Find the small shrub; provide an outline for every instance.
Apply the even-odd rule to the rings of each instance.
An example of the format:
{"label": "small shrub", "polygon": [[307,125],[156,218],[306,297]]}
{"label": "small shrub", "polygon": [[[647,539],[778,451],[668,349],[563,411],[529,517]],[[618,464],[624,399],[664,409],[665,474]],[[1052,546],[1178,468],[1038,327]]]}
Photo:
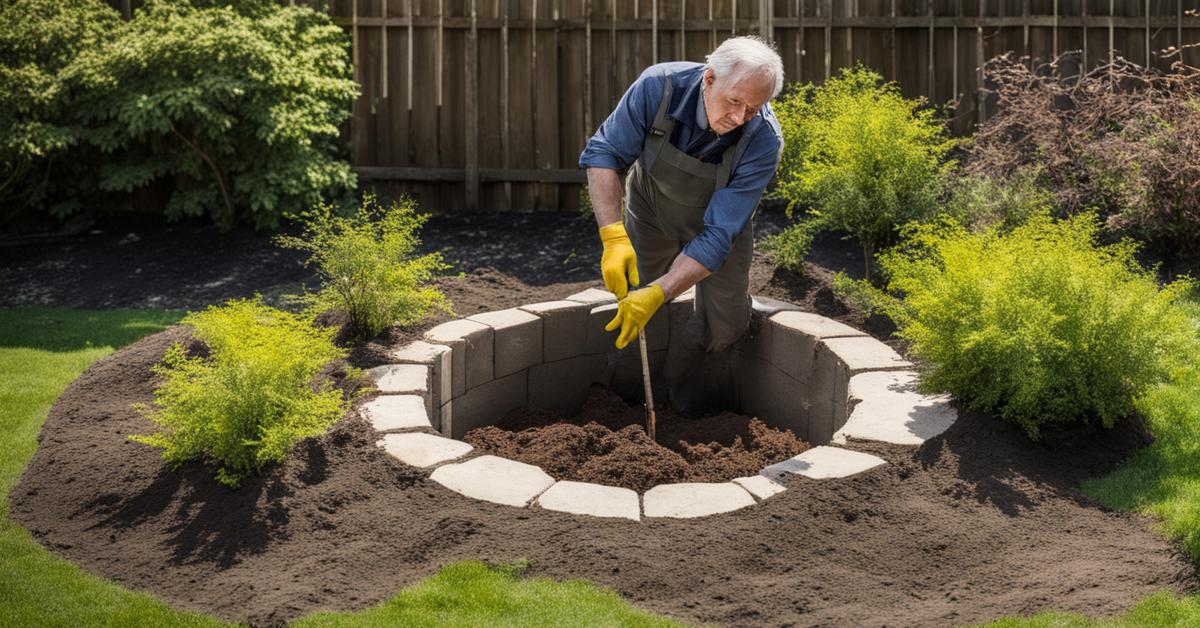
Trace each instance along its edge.
{"label": "small shrub", "polygon": [[973,408],[995,412],[1019,424],[1034,439],[1043,425],[1054,422],[1098,423],[1106,427],[1134,410],[1134,400],[1156,384],[1166,380],[1178,356],[1192,355],[1197,349],[1194,328],[1177,303],[1192,284],[1186,278],[1160,288],[1153,273],[1138,266],[1134,256],[1137,247],[1128,239],[1106,247],[1095,244],[1100,225],[1092,212],[1057,223],[1047,216],[1037,216],[1006,234],[996,227],[975,234],[947,219],[935,224],[910,226],[906,244],[881,255],[880,268],[889,278],[886,296],[874,300],[898,324],[898,335],[912,342],[910,353],[924,363],[923,387],[928,391],[950,392]]}
{"label": "small shrub", "polygon": [[216,480],[235,488],[242,478],[269,463],[282,461],[292,446],[301,439],[322,434],[345,413],[349,405],[340,390],[332,388],[327,379],[314,390],[311,383],[328,363],[347,354],[332,343],[333,328],[315,328],[308,318],[264,306],[257,294],[253,299],[231,300],[224,307],[211,306],[204,311],[190,313],[180,322],[193,327],[193,337],[203,341],[211,353],[207,358],[192,357],[177,343],[168,349],[161,363],[151,369],[165,379],[155,390],[155,410],[141,403],[134,408],[165,430],[154,434],[129,436],[132,440],[163,449],[163,458],[175,467],[188,460],[207,458],[219,465]]}
{"label": "small shrub", "polygon": [[763,243],[764,250],[771,255],[776,265],[782,268],[795,272],[801,272],[803,268],[803,263],[811,247],[812,241],[820,226],[819,220],[807,220],[795,223],[787,227],[779,233],[766,238]]}
{"label": "small shrub", "polygon": [[1040,183],[1039,167],[1023,167],[1006,176],[991,176],[979,174],[970,174],[950,180],[946,212],[961,224],[973,231],[981,231],[993,225],[1004,231],[1013,229],[1036,215],[1049,215],[1053,210],[1054,194]]}
{"label": "small shrub", "polygon": [[787,200],[789,212],[799,202],[812,207],[812,213],[825,228],[847,231],[859,241],[865,251],[866,276],[870,278],[874,251],[892,239],[899,225],[936,215],[944,179],[955,163],[946,157],[957,141],[948,137],[931,108],[920,108],[924,101],[904,99],[896,82],[883,83],[881,75],[860,65],[845,69],[819,87],[808,84],[790,90],[773,106],[786,139],[775,195]]}
{"label": "small shrub", "polygon": [[437,288],[425,284],[439,271],[449,268],[438,252],[413,256],[419,241],[416,232],[428,217],[415,212],[415,200],[406,194],[385,209],[378,205],[374,196],[368,192],[358,209],[350,218],[335,214],[333,206],[323,203],[300,214],[306,231],[299,237],[281,235],[274,238],[279,245],[311,252],[306,265],[315,264],[322,281],[321,289],[315,293],[306,293],[295,300],[307,306],[313,315],[329,308],[346,313],[348,328],[356,338],[378,334],[393,324],[407,325],[416,322],[434,308],[451,313],[450,303]]}

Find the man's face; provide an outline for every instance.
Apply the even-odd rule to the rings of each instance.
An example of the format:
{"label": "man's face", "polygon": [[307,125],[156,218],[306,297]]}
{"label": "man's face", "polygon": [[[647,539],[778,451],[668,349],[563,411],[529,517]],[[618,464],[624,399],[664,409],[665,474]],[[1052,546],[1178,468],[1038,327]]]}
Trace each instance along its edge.
{"label": "man's face", "polygon": [[723,135],[733,130],[755,116],[770,97],[773,86],[765,74],[745,74],[738,82],[731,85],[727,80],[718,80],[711,68],[707,68],[703,78],[703,94],[706,113],[710,128],[719,135]]}

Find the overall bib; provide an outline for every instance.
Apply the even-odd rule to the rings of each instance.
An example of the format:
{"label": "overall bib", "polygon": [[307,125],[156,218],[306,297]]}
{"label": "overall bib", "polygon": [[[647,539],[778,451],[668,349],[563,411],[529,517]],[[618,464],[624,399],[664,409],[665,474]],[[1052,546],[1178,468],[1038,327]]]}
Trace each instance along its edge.
{"label": "overall bib", "polygon": [[[636,252],[639,275],[643,286],[665,274],[683,246],[703,231],[705,212],[712,194],[727,184],[735,153],[745,136],[725,150],[720,164],[705,163],[673,146],[670,141],[676,120],[666,116],[673,85],[668,77],[652,128],[647,135],[642,151],[627,175],[624,225]],[[671,392],[671,400],[678,410],[710,405],[699,372],[716,361],[720,371],[728,368],[728,351],[723,351],[743,335],[750,323],[749,271],[753,244],[752,214],[744,229],[734,240],[731,250],[721,267],[696,285],[693,314],[685,328],[689,339],[681,342],[673,337],[666,358],[664,373]]]}

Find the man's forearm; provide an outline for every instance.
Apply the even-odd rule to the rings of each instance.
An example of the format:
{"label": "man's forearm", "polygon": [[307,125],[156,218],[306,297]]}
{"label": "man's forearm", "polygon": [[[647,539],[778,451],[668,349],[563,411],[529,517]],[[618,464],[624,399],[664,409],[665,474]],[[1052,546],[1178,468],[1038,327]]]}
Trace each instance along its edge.
{"label": "man's forearm", "polygon": [[670,301],[711,274],[709,270],[697,261],[683,253],[678,253],[667,273],[650,283],[660,285],[666,297],[666,301]]}
{"label": "man's forearm", "polygon": [[620,177],[617,170],[590,166],[587,170],[588,182],[588,190],[598,227],[602,227],[622,220],[621,203],[621,186]]}

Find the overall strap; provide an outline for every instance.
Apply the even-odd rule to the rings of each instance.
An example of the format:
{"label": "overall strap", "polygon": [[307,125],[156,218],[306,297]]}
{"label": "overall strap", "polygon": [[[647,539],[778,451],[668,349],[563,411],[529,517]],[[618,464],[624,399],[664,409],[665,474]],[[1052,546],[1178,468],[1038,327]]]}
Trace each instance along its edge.
{"label": "overall strap", "polygon": [[722,161],[718,165],[716,185],[716,189],[720,189],[726,186],[731,172],[733,159],[737,148],[745,139],[745,134],[744,132],[737,142],[727,147],[722,156]]}
{"label": "overall strap", "polygon": [[664,145],[668,143],[674,127],[674,121],[665,115],[669,107],[672,87],[670,76],[665,77],[663,92],[653,125],[648,131],[646,139],[647,148],[656,160]]}

